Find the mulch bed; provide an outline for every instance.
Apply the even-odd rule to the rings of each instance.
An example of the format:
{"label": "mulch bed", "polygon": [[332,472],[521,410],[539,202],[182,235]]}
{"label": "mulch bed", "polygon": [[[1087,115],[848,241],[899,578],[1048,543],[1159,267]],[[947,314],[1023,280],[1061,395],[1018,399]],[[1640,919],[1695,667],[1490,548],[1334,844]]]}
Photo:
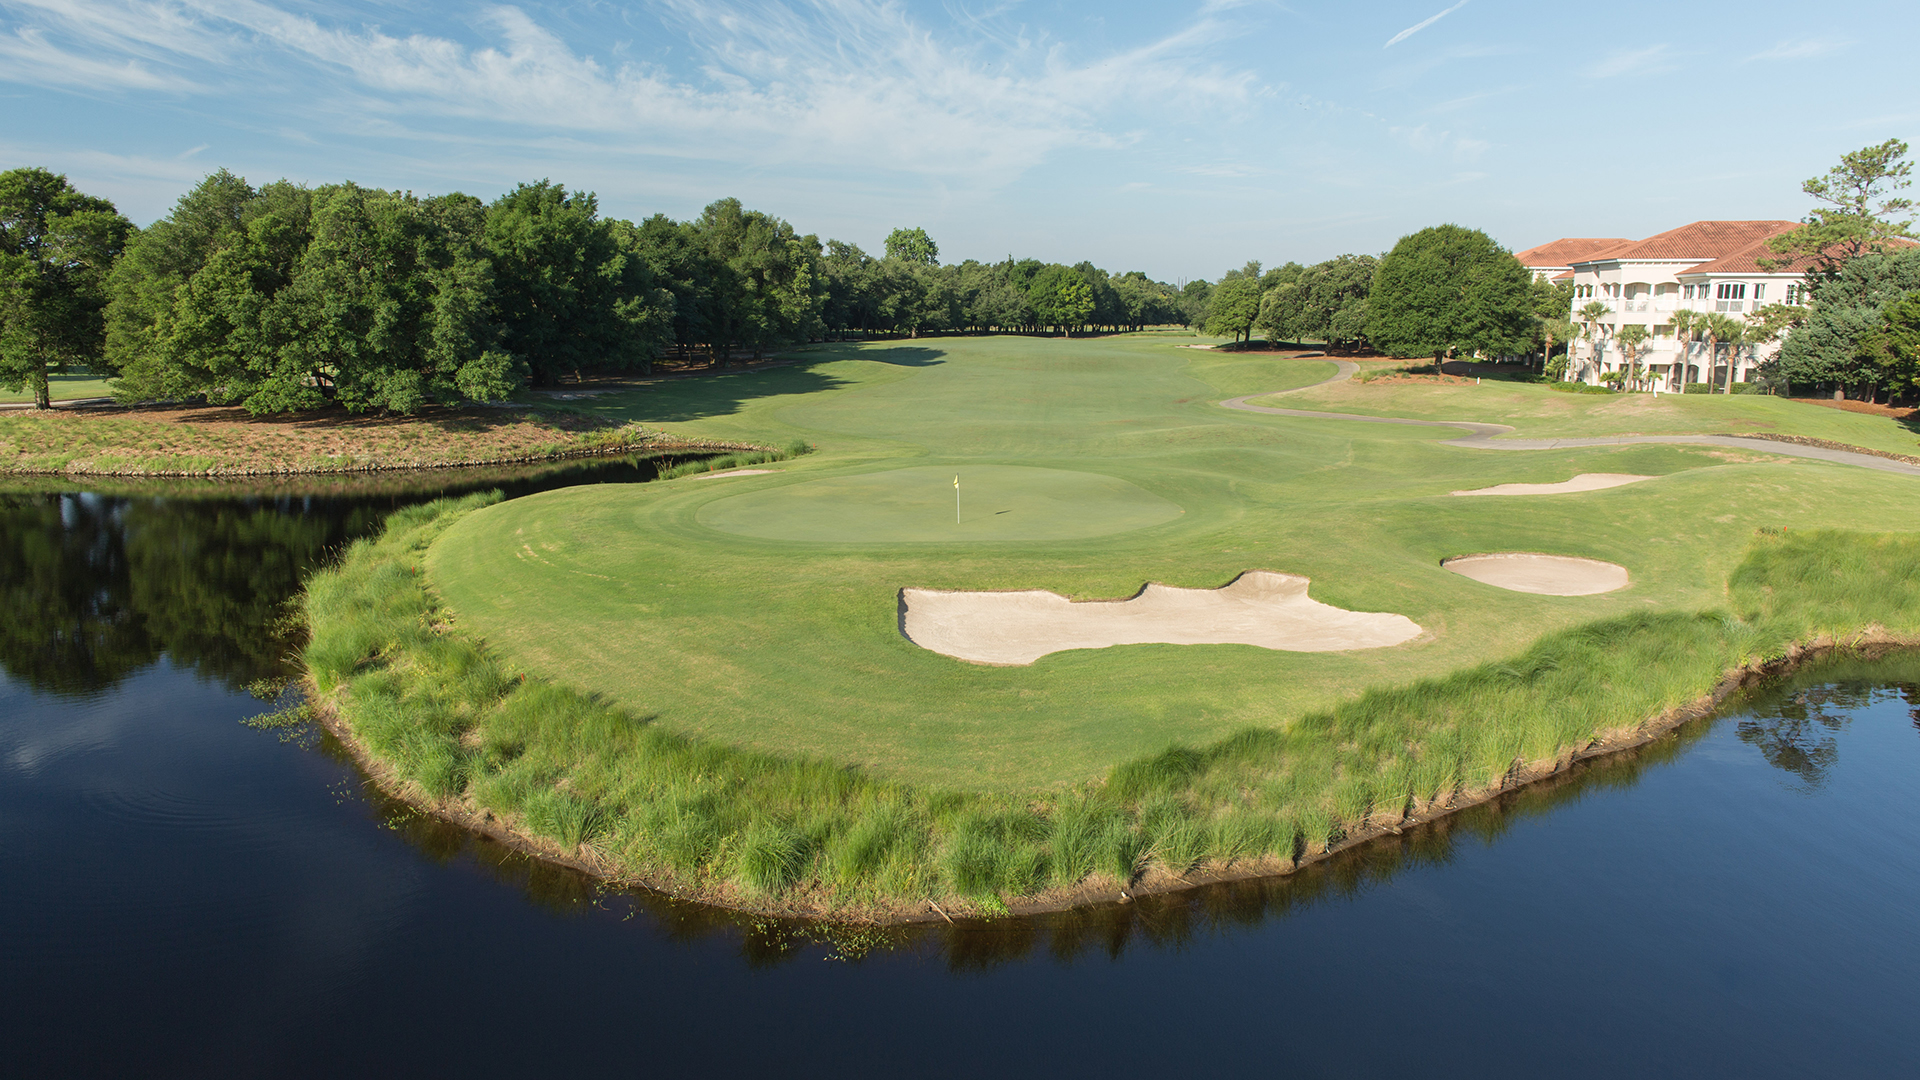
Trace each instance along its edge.
{"label": "mulch bed", "polygon": [[1920,413],[1920,408],[1888,405],[1852,400],[1835,400],[1828,398],[1804,398],[1796,397],[1788,399],[1796,402],[1857,413],[1887,417],[1897,420],[1908,420]]}
{"label": "mulch bed", "polygon": [[1758,439],[1861,454],[1920,465],[1920,457],[1913,456],[1821,439],[1787,434],[1756,432],[1729,432],[1724,434],[1732,437]]}

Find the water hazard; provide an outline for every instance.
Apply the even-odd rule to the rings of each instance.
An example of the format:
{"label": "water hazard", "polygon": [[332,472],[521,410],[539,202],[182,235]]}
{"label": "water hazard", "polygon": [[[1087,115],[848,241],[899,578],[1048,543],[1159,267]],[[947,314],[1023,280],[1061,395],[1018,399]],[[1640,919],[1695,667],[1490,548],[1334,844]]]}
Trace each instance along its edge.
{"label": "water hazard", "polygon": [[395,479],[325,489],[141,488],[0,493],[0,935],[5,1072],[12,1075],[483,1075],[560,1068],[648,1072],[967,1075],[1230,1069],[1289,1075],[1907,1075],[1920,1056],[1912,973],[1920,969],[1920,830],[1909,797],[1920,771],[1920,657],[1900,655],[1815,668],[1655,745],[1280,881],[1238,885],[1022,922],[872,933],[748,919],[651,895],[607,891],[416,815],[376,794],[324,734],[245,726],[289,673],[283,605],[304,572],[394,508],[446,490],[647,479],[652,466],[635,462],[531,474]]}

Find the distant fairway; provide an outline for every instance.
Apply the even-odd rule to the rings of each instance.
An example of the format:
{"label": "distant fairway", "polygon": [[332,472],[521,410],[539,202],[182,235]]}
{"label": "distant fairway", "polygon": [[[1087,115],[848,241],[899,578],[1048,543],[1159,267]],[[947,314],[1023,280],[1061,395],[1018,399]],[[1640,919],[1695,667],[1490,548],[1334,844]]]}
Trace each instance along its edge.
{"label": "distant fairway", "polygon": [[974,465],[963,468],[928,466],[817,480],[720,500],[702,507],[695,517],[700,524],[725,532],[778,540],[861,543],[1087,539],[1132,530],[1174,519],[1182,512],[1177,505],[1124,480],[1086,472],[999,465]]}
{"label": "distant fairway", "polygon": [[[862,765],[875,775],[949,787],[1011,792],[1076,783],[1171,744],[1202,745],[1248,727],[1279,728],[1373,686],[1397,685],[1512,654],[1551,631],[1640,612],[1709,610],[1726,603],[1725,580],[1761,526],[1920,530],[1915,480],[1820,462],[1702,448],[1638,446],[1499,453],[1440,445],[1453,431],[1234,413],[1216,406],[1225,397],[1312,384],[1334,370],[1328,361],[1193,352],[1154,337],[1058,340],[1007,336],[811,349],[792,367],[677,381],[595,399],[586,407],[681,434],[820,447],[766,475],[571,489],[510,501],[464,517],[431,548],[426,567],[456,620],[520,666],[597,695],[666,730],[763,751]],[[1347,652],[1288,653],[1244,645],[1127,645],[1052,653],[1025,667],[983,667],[921,649],[900,635],[900,589],[1044,589],[1079,600],[1133,596],[1147,582],[1212,590],[1255,568],[1309,577],[1311,598],[1348,611],[1402,614],[1427,632],[1407,645]],[[1858,445],[1912,449],[1913,436],[1892,421],[1763,398],[1610,398],[1491,383],[1483,387],[1338,386],[1285,399],[1288,406],[1524,424],[1524,434],[1666,431],[1796,430]],[[1485,552],[1536,552],[1602,560],[1629,570],[1630,587],[1593,596],[1542,596],[1493,588],[1441,569],[1442,558]],[[1583,473],[1645,474],[1659,481],[1548,497],[1454,498],[1448,493],[1505,484],[1557,484]],[[952,476],[961,474],[962,523],[953,524]]]}

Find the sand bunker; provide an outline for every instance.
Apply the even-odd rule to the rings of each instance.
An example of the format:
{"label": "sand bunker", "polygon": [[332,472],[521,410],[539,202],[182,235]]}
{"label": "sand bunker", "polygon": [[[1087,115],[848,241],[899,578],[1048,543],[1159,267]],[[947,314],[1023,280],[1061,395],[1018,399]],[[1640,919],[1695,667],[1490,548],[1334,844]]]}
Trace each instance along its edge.
{"label": "sand bunker", "polygon": [[1590,559],[1532,553],[1496,553],[1464,556],[1442,561],[1443,568],[1477,581],[1513,591],[1560,596],[1590,595],[1618,590],[1630,584],[1626,568],[1612,563]]}
{"label": "sand bunker", "polygon": [[773,473],[780,470],[742,468],[717,472],[698,474],[697,478],[701,479],[733,476],[764,475]]}
{"label": "sand bunker", "polygon": [[1600,490],[1656,478],[1647,475],[1603,473],[1583,473],[1563,482],[1547,484],[1510,483],[1479,489],[1451,491],[1452,496],[1513,495],[1542,495]]}
{"label": "sand bunker", "polygon": [[937,653],[989,664],[1024,665],[1052,652],[1127,644],[1244,644],[1285,651],[1314,652],[1386,647],[1408,641],[1423,632],[1417,624],[1399,614],[1346,611],[1308,598],[1308,578],[1265,571],[1248,571],[1220,589],[1185,589],[1149,583],[1136,597],[1122,601],[1073,602],[1049,591],[969,592],[903,589],[902,629],[908,640]]}

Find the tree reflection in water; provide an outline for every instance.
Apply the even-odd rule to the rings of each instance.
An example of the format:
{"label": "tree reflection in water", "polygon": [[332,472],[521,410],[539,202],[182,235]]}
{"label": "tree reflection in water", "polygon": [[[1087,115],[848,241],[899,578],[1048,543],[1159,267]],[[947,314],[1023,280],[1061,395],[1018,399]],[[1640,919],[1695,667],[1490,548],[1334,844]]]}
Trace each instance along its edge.
{"label": "tree reflection in water", "polygon": [[[1839,757],[1837,735],[1846,729],[1854,712],[1894,694],[1911,706],[1920,703],[1920,665],[1909,652],[1874,650],[1833,658],[1798,672],[1750,699],[1750,714],[1741,718],[1734,731],[1740,741],[1755,748],[1768,764],[1792,776],[1802,791],[1812,792],[1823,786]],[[1920,708],[1909,712],[1920,729]]]}
{"label": "tree reflection in water", "polygon": [[122,482],[79,493],[42,479],[10,483],[0,498],[0,669],[43,693],[80,697],[104,691],[167,654],[177,664],[238,690],[257,680],[284,680],[294,673],[291,659],[298,642],[285,615],[306,574],[347,542],[374,531],[389,513],[406,505],[496,487],[510,496],[583,483],[643,482],[656,476],[660,465],[682,459],[637,457],[545,467],[316,478],[302,481]]}

